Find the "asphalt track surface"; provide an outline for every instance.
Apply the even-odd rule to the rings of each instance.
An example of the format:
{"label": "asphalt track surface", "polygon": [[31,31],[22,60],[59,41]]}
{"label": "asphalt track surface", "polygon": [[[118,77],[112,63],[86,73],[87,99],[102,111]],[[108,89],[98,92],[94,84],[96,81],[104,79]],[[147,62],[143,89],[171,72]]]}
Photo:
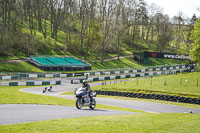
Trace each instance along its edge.
{"label": "asphalt track surface", "polygon": [[[4,104],[0,105],[0,125],[2,125],[20,123],[38,121],[47,120],[67,118],[80,117],[96,116],[103,115],[109,115],[132,114],[136,114],[138,113],[131,112],[111,110],[107,110],[99,109],[91,110],[87,107],[84,108],[80,110],[76,109],[76,107],[65,106],[47,105],[22,104]],[[200,109],[196,109],[179,106],[149,102],[129,100],[125,100],[106,98],[101,98],[97,96],[95,99],[96,99],[97,104],[102,104],[115,106],[140,110],[148,112],[157,113],[188,113],[191,111],[194,113],[200,113]],[[60,93],[68,91],[72,91],[76,88],[80,87],[82,85],[78,84],[72,84],[67,80],[63,80],[62,85],[54,86],[51,92],[42,93],[42,91],[44,87],[40,87],[28,88],[21,89],[22,92],[29,93],[59,97],[69,99],[73,99],[75,100],[74,96],[66,95],[59,95]],[[97,83],[91,83],[91,86],[96,86],[102,84],[99,82]]]}
{"label": "asphalt track surface", "polygon": [[69,118],[78,117],[85,117],[103,115],[111,115],[130,114],[134,114],[134,112],[127,112],[123,111],[109,110],[97,109],[91,110],[87,108],[85,108],[81,110],[79,110],[74,107],[66,106],[46,105],[23,104],[22,104],[2,104],[4,105],[0,105],[0,125],[20,123],[30,122],[46,120],[57,119]]}

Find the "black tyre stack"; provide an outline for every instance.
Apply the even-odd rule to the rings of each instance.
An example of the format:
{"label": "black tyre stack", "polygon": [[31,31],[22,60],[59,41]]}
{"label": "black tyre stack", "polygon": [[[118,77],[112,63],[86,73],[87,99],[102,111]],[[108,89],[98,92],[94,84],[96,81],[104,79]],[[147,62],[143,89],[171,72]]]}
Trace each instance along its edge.
{"label": "black tyre stack", "polygon": [[200,99],[198,98],[193,98],[178,96],[165,95],[155,94],[150,94],[136,93],[124,92],[110,91],[106,91],[96,90],[95,92],[99,95],[117,96],[128,97],[136,98],[147,99],[162,100],[166,101],[179,102],[184,103],[199,104],[200,106]]}

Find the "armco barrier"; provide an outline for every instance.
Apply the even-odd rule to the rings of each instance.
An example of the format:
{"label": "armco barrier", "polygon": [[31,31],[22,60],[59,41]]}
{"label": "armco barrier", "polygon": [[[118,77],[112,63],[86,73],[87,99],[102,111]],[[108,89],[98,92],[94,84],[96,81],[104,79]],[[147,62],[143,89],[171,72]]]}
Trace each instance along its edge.
{"label": "armco barrier", "polygon": [[179,96],[164,95],[154,94],[150,94],[136,93],[124,92],[108,91],[94,90],[98,95],[102,95],[115,96],[130,97],[134,98],[149,99],[160,100],[169,101],[176,102],[187,103],[196,104],[200,105],[200,99],[198,98],[191,98]]}
{"label": "armco barrier", "polygon": [[[167,74],[171,74],[183,72],[192,72],[195,70],[191,69],[183,68],[184,69],[176,70],[169,70],[163,71],[153,72],[139,73],[131,74],[121,75],[105,76],[107,77],[89,78],[87,79],[89,83],[90,82],[98,81],[111,80],[120,79],[133,78],[137,77],[152,76],[160,75],[164,74],[162,75]],[[74,84],[79,84],[83,82],[81,81],[85,80],[83,78],[81,79],[71,80],[71,83]]]}
{"label": "armco barrier", "polygon": [[57,81],[23,81],[9,82],[0,82],[0,86],[34,86],[49,85],[60,85],[61,83],[61,81],[59,80]]}
{"label": "armco barrier", "polygon": [[0,80],[14,80],[21,79],[38,78],[57,78],[62,77],[60,78],[69,77],[86,76],[86,75],[90,76],[95,75],[113,75],[126,74],[137,73],[142,72],[142,73],[154,71],[161,71],[177,69],[177,70],[180,69],[191,67],[195,67],[197,65],[195,64],[190,64],[186,65],[181,65],[169,66],[153,67],[146,69],[142,69],[140,70],[132,68],[133,69],[128,70],[124,70],[110,71],[106,70],[99,72],[94,72],[76,73],[25,73],[12,75],[4,75],[0,76]]}

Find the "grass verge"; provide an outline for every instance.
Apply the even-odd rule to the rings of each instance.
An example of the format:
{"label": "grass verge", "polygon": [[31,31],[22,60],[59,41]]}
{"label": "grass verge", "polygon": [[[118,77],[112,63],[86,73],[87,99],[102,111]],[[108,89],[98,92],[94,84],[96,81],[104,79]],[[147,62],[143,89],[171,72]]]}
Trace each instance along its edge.
{"label": "grass verge", "polygon": [[44,71],[32,65],[27,62],[18,62],[16,63],[0,63],[0,72],[44,72]]}
{"label": "grass verge", "polygon": [[125,92],[144,93],[151,94],[159,94],[170,95],[183,96],[187,97],[200,98],[200,85],[197,83],[200,82],[200,74],[199,72],[195,72],[193,73],[183,73],[175,75],[162,76],[144,79],[128,81],[129,82],[124,82],[100,86],[93,87],[94,91],[95,90],[116,91]]}
{"label": "grass verge", "polygon": [[[0,96],[1,94],[0,100],[0,104],[38,104],[55,105],[59,105],[74,106],[74,101],[69,99],[58,98],[49,96],[45,96],[33,94],[25,93],[19,91],[19,90],[24,87],[18,86],[14,87],[8,86],[0,86]],[[42,88],[41,91],[42,93]],[[27,86],[26,88],[28,88]]]}
{"label": "grass verge", "polygon": [[186,64],[189,62],[187,61],[183,61],[172,59],[150,59],[150,63],[144,64],[140,64],[136,61],[132,59],[134,58],[123,58],[119,60],[104,61],[104,63],[96,62],[98,63],[91,62],[92,67],[93,71],[95,69],[109,69],[118,68],[135,67],[143,67],[154,66],[167,65],[165,64],[171,65],[182,64]]}
{"label": "grass verge", "polygon": [[186,133],[190,132],[195,133],[199,133],[200,129],[199,125],[200,121],[200,114],[136,114],[132,115],[128,115],[108,116],[84,117],[56,120],[52,120],[37,122],[25,123],[21,124],[5,125],[0,125],[0,131],[3,133],[16,133],[14,132],[23,133],[27,132],[30,133],[42,132],[45,133],[74,133],[78,132],[91,133],[91,132],[100,133],[104,132],[105,133],[117,132],[122,133],[130,133],[134,132],[139,133],[146,133],[157,132],[162,133],[177,132]]}

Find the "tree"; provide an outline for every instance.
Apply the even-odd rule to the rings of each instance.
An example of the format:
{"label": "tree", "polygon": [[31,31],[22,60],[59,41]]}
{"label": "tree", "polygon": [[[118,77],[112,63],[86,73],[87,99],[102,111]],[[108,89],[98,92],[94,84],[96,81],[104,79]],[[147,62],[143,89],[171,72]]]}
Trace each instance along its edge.
{"label": "tree", "polygon": [[86,59],[88,55],[89,46],[93,45],[91,44],[94,43],[94,38],[95,32],[98,32],[97,28],[94,28],[97,26],[95,26],[96,24],[95,19],[95,15],[96,11],[95,9],[97,4],[97,0],[90,0],[92,1],[88,3],[91,3],[89,4],[88,13],[88,24],[87,37],[87,41],[86,45],[85,54],[84,58]]}
{"label": "tree", "polygon": [[198,62],[199,64],[200,62],[200,20],[198,19],[197,19],[195,24],[194,27],[194,28],[191,33],[191,38],[190,38],[193,43],[192,44],[192,48],[191,52],[193,60]]}
{"label": "tree", "polygon": [[157,40],[157,50],[161,52],[163,52],[165,50],[166,46],[169,46],[169,42],[171,41],[172,37],[172,27],[170,23],[169,18],[167,15],[164,15],[160,13],[159,13],[157,14],[156,15],[156,24]]}
{"label": "tree", "polygon": [[184,17],[182,12],[178,12],[178,15],[173,17],[172,19],[174,23],[173,22],[174,27],[173,25],[174,29],[174,38],[173,38],[175,43],[176,49],[177,52],[178,50],[179,49],[181,44],[184,40],[184,32],[185,26],[184,21]]}
{"label": "tree", "polygon": [[195,23],[197,19],[196,15],[194,14],[191,19],[190,21],[190,25],[193,26],[194,26]]}
{"label": "tree", "polygon": [[142,34],[141,37],[143,41],[144,39],[144,35],[145,37],[144,32],[144,26],[147,24],[148,18],[147,6],[144,0],[139,0],[138,8],[137,13],[138,11],[139,18],[142,28]]}
{"label": "tree", "polygon": [[147,9],[148,9],[148,20],[149,18],[147,26],[146,39],[144,40],[148,41],[149,39],[149,34],[151,30],[151,41],[155,40],[154,39],[154,31],[155,17],[157,13],[161,13],[162,11],[162,9],[156,5],[155,4],[151,4]]}
{"label": "tree", "polygon": [[197,19],[195,14],[194,14],[188,23],[187,27],[185,29],[186,34],[185,39],[186,40],[184,40],[188,50],[188,52],[191,48],[192,41],[190,39],[192,30],[194,29],[194,25]]}
{"label": "tree", "polygon": [[58,29],[62,20],[63,20],[64,11],[63,8],[64,4],[64,0],[50,0],[49,3],[50,12],[51,28],[51,37],[55,39],[57,42],[57,35]]}
{"label": "tree", "polygon": [[[37,17],[38,27],[38,31],[43,33],[43,37],[46,38],[47,36],[46,25],[47,25],[46,23],[48,22],[46,22],[48,18],[49,14],[49,5],[47,4],[48,2],[48,0],[35,0],[34,3],[34,4],[36,7],[36,14],[35,16]],[[43,24],[43,19],[44,21],[44,27]],[[30,20],[30,16],[29,14],[29,18]],[[28,8],[31,9],[31,7]]]}
{"label": "tree", "polygon": [[139,20],[138,9],[137,11],[138,7],[137,8],[138,4],[138,1],[136,0],[127,0],[125,4],[126,5],[125,7],[125,11],[126,11],[123,16],[123,20],[127,19],[126,20],[127,30],[126,36],[127,34],[127,39],[126,43],[131,45],[133,47],[135,46],[134,42],[135,40],[139,35],[139,29],[138,31],[139,24]]}
{"label": "tree", "polygon": [[65,31],[66,35],[66,44],[67,42],[66,46],[66,50],[71,51],[72,49],[72,43],[71,39],[72,41],[71,32],[71,25],[73,13],[73,8],[74,8],[76,4],[75,1],[71,0],[65,0],[64,3],[64,7],[65,13],[64,17],[65,15],[65,20],[63,25],[64,25],[63,27]]}
{"label": "tree", "polygon": [[101,32],[102,36],[101,43],[101,47],[100,45],[101,49],[100,51],[101,55],[100,55],[101,57],[101,63],[103,63],[106,55],[109,49],[109,47],[112,47],[113,31],[113,27],[114,29],[113,24],[114,13],[115,5],[115,0],[101,0],[103,1],[99,1],[100,14],[99,18],[101,27],[102,27]]}
{"label": "tree", "polygon": [[127,23],[126,25],[125,9],[125,5],[124,0],[121,0],[117,1],[116,7],[116,11],[115,15],[116,13],[115,24],[115,28],[114,30],[117,37],[117,48],[118,60],[120,59],[121,49],[122,37],[124,34],[126,28],[128,27],[126,27]]}
{"label": "tree", "polygon": [[[83,48],[84,42],[84,40],[88,26],[88,4],[87,0],[81,0],[79,1],[80,15],[81,25],[80,38],[80,42],[81,48]],[[84,52],[83,50],[82,52]]]}

